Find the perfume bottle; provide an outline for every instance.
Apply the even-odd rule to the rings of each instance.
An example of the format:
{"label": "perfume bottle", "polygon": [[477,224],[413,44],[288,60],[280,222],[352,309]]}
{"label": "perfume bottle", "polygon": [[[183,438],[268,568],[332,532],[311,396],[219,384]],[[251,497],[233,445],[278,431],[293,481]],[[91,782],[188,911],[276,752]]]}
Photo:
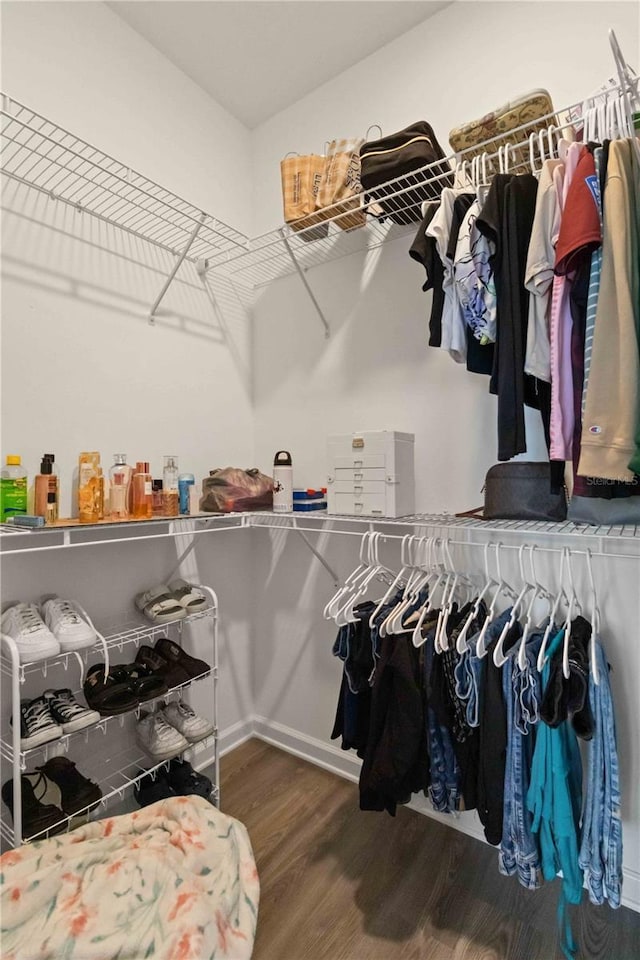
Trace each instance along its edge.
{"label": "perfume bottle", "polygon": [[155,479],[152,481],[153,501],[153,517],[160,517],[164,516],[163,485],[163,479]]}
{"label": "perfume bottle", "polygon": [[103,483],[100,465],[100,456],[98,452],[82,452],[79,461],[78,496],[78,514],[80,523],[96,523],[101,519],[103,511]]}
{"label": "perfume bottle", "polygon": [[179,515],[179,484],[178,461],[176,456],[165,456],[164,460],[163,479],[163,503],[164,507],[163,512],[164,516],[171,517]]}
{"label": "perfume bottle", "polygon": [[133,468],[126,463],[126,455],[120,454],[115,454],[113,464],[110,469],[110,514],[113,519],[125,519],[131,514],[131,483]]}
{"label": "perfume bottle", "polygon": [[52,463],[45,454],[41,462],[40,473],[36,475],[34,483],[34,515],[46,518],[48,507],[48,497],[50,492],[56,493],[57,487],[57,479],[53,473],[53,467]]}
{"label": "perfume bottle", "polygon": [[152,477],[149,471],[149,462],[139,461],[136,464],[136,470],[133,476],[132,484],[133,488],[132,498],[133,506],[133,517],[139,519],[148,519],[152,518],[153,512],[153,502]]}

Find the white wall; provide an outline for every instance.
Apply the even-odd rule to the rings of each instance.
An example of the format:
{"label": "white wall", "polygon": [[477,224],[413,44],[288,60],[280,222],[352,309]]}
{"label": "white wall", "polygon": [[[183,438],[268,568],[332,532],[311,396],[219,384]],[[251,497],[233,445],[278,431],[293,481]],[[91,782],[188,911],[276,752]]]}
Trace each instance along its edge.
{"label": "white wall", "polygon": [[[20,453],[32,479],[46,450],[55,452],[62,479],[62,515],[74,510],[72,478],[81,449],[100,450],[106,471],[116,451],[151,462],[153,476],[161,476],[163,454],[177,454],[181,470],[191,470],[199,481],[213,466],[253,465],[250,329],[248,319],[228,289],[213,287],[207,294],[191,265],[183,265],[153,328],[147,324],[147,313],[174,262],[172,256],[10,181],[3,188],[2,379],[2,453]],[[3,91],[240,230],[248,230],[251,208],[246,186],[250,175],[249,132],[102,3],[10,3],[2,4],[2,85]],[[134,592],[165,580],[176,566],[176,545],[163,543],[147,552],[130,545],[46,556],[32,566],[11,558],[4,569],[3,603],[59,590],[85,604],[103,629],[131,618]],[[222,731],[243,720],[252,709],[248,611],[235,571],[250,562],[245,540],[222,546],[225,563],[216,565],[217,553],[197,549],[198,565],[185,567],[183,574],[217,584],[224,618],[221,653],[228,681],[221,702]],[[200,656],[206,656],[207,635],[199,634]]]}

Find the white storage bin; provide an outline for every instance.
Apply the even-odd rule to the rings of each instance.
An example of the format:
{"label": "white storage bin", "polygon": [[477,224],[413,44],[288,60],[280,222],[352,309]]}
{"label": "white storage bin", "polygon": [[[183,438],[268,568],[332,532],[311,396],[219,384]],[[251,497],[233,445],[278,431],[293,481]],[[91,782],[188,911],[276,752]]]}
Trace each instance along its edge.
{"label": "white storage bin", "polygon": [[414,435],[395,431],[366,431],[352,434],[336,435],[328,437],[328,512],[333,514],[396,517],[411,515],[415,510],[414,451]]}

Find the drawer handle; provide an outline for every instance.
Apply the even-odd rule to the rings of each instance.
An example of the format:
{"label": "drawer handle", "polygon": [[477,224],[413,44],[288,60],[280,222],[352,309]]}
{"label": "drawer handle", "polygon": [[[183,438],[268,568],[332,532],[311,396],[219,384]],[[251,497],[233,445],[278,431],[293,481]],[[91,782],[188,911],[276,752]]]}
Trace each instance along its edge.
{"label": "drawer handle", "polygon": [[354,466],[354,468],[361,468],[363,465],[363,461],[361,460],[354,460],[353,464]]}
{"label": "drawer handle", "polygon": [[357,494],[361,495],[364,491],[362,486],[355,486],[354,489],[354,493]]}
{"label": "drawer handle", "polygon": [[363,480],[363,474],[360,472],[356,473],[354,473],[354,480],[360,481]]}
{"label": "drawer handle", "polygon": [[354,504],[355,512],[361,511],[363,508],[363,503],[361,502],[357,502]]}

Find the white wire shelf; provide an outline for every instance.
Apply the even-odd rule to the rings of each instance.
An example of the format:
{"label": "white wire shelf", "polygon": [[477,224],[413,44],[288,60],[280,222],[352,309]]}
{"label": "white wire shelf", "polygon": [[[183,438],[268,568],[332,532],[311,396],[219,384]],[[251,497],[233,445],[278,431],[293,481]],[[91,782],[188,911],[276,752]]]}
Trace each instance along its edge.
{"label": "white wire shelf", "polygon": [[[215,618],[218,614],[215,606],[211,605],[189,615],[183,619],[162,624],[146,624],[137,622],[128,624],[105,636],[105,642],[110,654],[115,651],[122,653],[126,645],[132,643],[138,646],[143,643],[151,643],[160,636],[166,636],[171,627],[176,627],[180,633],[185,626],[206,618]],[[76,653],[80,656],[86,668],[90,659],[103,657],[103,645],[99,641],[89,647],[73,652],[61,653],[54,657],[32,662],[20,663],[18,670],[19,683],[23,683],[27,676],[40,672],[46,678],[50,670],[61,666],[65,672],[77,662]],[[6,648],[2,646],[0,658],[0,671],[7,676],[12,676],[12,665]]]}
{"label": "white wire shelf", "polygon": [[[289,224],[251,240],[246,251],[235,250],[209,268],[249,287],[258,287],[299,270],[305,271],[334,259],[377,248],[390,241],[415,233],[422,218],[422,203],[439,202],[443,187],[453,185],[456,165],[484,152],[486,169],[491,175],[498,171],[498,147],[509,139],[509,173],[522,173],[530,171],[530,136],[551,126],[572,138],[576,135],[569,122],[569,115],[583,105],[578,103],[546,115],[506,133],[502,133],[464,151],[426,165],[408,175],[393,179],[346,201],[340,201],[305,219],[314,221],[297,232]],[[364,225],[347,230],[340,227],[350,225],[359,214]],[[538,147],[534,144],[534,161],[540,163]]]}
{"label": "white wire shelf", "polygon": [[[141,747],[134,743],[128,745],[116,754],[105,756],[98,753],[82,762],[80,773],[100,786],[103,795],[97,804],[90,804],[70,816],[63,816],[56,826],[63,824],[68,830],[73,820],[87,813],[91,813],[91,819],[96,819],[96,812],[106,810],[112,801],[124,799],[125,794],[147,775],[156,773],[163,767],[168,768],[171,758],[154,762]],[[175,755],[191,760],[214,743],[217,751],[217,729],[210,736],[192,745],[187,749]],[[0,824],[2,836],[11,846],[15,845],[14,832],[7,819],[3,818]],[[31,842],[54,835],[55,827],[24,837],[24,842]],[[220,789],[215,784],[211,799],[217,803]]]}
{"label": "white wire shelf", "polygon": [[[71,745],[82,740],[88,743],[89,737],[99,732],[105,735],[116,726],[124,727],[125,719],[132,716],[139,718],[142,711],[150,709],[159,704],[181,699],[182,695],[192,684],[208,678],[216,671],[211,669],[167,690],[156,697],[143,701],[134,708],[122,714],[101,717],[99,721],[78,731],[66,734],[54,740],[19,752],[20,769],[24,771],[35,756],[43,756],[45,763],[49,756],[67,755]],[[13,762],[13,747],[9,733],[0,739],[0,755],[9,762]],[[82,691],[76,690],[73,695],[81,702],[84,698]]]}
{"label": "white wire shelf", "polygon": [[0,554],[7,555],[101,544],[163,539],[181,536],[189,537],[200,534],[229,529],[245,525],[244,514],[221,514],[214,513],[172,518],[154,518],[150,520],[103,521],[97,524],[72,524],[29,528],[0,522]]}
{"label": "white wire shelf", "polygon": [[564,537],[591,537],[595,538],[633,540],[640,537],[640,525],[598,525],[578,524],[568,520],[560,522],[529,520],[486,520],[452,515],[444,513],[418,514],[397,518],[354,516],[327,514],[318,515],[313,513],[295,514],[253,513],[251,517],[251,526],[277,529],[314,530],[338,533],[350,530],[359,535],[368,529],[392,527],[403,528],[403,532],[432,528],[440,530],[472,530],[490,533],[519,534]]}
{"label": "white wire shelf", "polygon": [[246,247],[247,239],[243,234],[139,173],[14,99],[2,94],[0,138],[2,151],[2,172],[14,181],[24,184],[91,216],[176,255],[187,247],[197,227],[198,231],[186,257],[193,262],[208,260],[213,263],[232,252]]}

